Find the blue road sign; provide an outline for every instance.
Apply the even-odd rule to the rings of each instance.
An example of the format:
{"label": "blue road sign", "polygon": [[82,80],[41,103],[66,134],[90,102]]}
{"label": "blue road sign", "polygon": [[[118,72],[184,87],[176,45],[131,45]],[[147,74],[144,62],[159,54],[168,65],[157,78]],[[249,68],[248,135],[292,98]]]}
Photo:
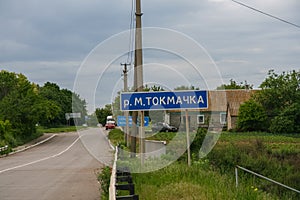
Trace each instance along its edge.
{"label": "blue road sign", "polygon": [[[117,116],[117,122],[118,126],[126,126],[126,117],[124,116]],[[145,116],[144,119],[144,127],[148,127],[149,125],[149,117]],[[132,125],[132,117],[130,116],[128,117],[129,127],[133,126]],[[138,120],[138,126],[140,123],[138,118]]]}
{"label": "blue road sign", "polygon": [[145,92],[125,93],[121,93],[121,97],[120,102],[121,106],[121,110],[126,111],[131,111],[144,110],[142,111],[151,110],[169,110],[192,109],[201,109],[208,108],[208,102],[207,91],[177,91],[175,92]]}

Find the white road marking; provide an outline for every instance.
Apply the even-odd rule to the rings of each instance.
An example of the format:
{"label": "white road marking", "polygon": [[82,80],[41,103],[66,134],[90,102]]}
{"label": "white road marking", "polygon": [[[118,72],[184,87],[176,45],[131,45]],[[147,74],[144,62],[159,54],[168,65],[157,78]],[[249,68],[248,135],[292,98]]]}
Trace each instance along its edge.
{"label": "white road marking", "polygon": [[47,157],[31,162],[24,164],[9,168],[5,169],[0,171],[0,174],[5,172],[13,170],[27,166],[41,162],[49,159],[57,157],[61,155],[70,149],[80,138],[79,136],[71,145],[61,152],[57,154]]}
{"label": "white road marking", "polygon": [[57,134],[53,134],[53,135],[46,139],[42,141],[37,143],[24,148],[25,149],[21,149],[14,152],[9,153],[9,155],[12,155],[26,150],[34,147],[44,143],[48,141],[57,136]]}

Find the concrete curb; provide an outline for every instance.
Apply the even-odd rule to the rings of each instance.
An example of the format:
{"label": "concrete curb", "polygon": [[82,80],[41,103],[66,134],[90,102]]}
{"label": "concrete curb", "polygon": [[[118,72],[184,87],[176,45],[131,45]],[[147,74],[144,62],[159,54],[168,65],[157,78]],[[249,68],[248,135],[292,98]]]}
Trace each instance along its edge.
{"label": "concrete curb", "polygon": [[103,129],[101,130],[103,130],[102,133],[106,138],[111,149],[115,151],[115,148],[112,144],[108,137],[107,131],[106,133],[105,131],[107,130]]}
{"label": "concrete curb", "polygon": [[44,143],[50,140],[56,136],[58,135],[56,134],[54,134],[49,137],[35,144],[29,146],[25,146],[25,147],[16,151],[14,151],[6,155],[0,156],[0,158],[16,154],[17,153],[22,152],[34,147]]}

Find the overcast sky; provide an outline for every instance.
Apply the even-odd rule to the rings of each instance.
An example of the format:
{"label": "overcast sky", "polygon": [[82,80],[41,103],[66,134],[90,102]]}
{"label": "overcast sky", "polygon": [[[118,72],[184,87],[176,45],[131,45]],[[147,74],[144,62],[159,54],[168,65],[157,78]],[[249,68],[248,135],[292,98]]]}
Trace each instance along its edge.
{"label": "overcast sky", "polygon": [[[156,28],[154,32],[144,30],[144,44],[150,48],[144,51],[145,72],[144,82],[158,84],[171,89],[181,85],[193,85],[197,87],[214,89],[221,81],[210,81],[221,78],[227,84],[231,78],[239,82],[246,80],[256,88],[264,80],[269,69],[274,69],[278,73],[295,69],[299,71],[300,57],[300,28],[288,24],[242,6],[230,0],[142,0],[142,10],[144,14],[142,18],[143,27],[154,27],[163,28],[161,32]],[[126,51],[129,47],[129,32],[132,4],[132,0],[0,0],[0,68],[26,75],[31,81],[42,85],[48,81],[57,83],[61,88],[67,88],[73,90],[74,85],[81,88],[76,90],[83,98],[87,98],[90,111],[111,102],[115,92],[122,88],[121,68],[120,63],[127,61]],[[300,25],[300,0],[239,0],[243,3],[293,23]],[[171,43],[171,50],[156,45],[153,51],[151,44],[156,42],[153,38],[159,38],[169,48],[167,42]],[[187,38],[187,43],[192,41],[200,47],[204,53],[200,53],[180,39],[178,35]],[[173,52],[172,48],[176,49],[181,48],[190,50],[179,52]],[[129,71],[129,85],[132,86],[132,71]],[[88,80],[96,81],[88,84]],[[173,32],[168,36],[167,31]],[[207,64],[209,60],[214,64]],[[156,49],[165,49],[160,51]]]}

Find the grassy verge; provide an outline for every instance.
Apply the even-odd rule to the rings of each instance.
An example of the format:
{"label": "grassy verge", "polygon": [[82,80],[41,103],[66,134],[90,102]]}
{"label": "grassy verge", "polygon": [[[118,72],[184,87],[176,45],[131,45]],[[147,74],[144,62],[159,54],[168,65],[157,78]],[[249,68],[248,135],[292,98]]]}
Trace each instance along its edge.
{"label": "grassy verge", "polygon": [[55,133],[70,132],[74,132],[78,130],[76,129],[81,129],[85,127],[68,126],[65,126],[52,128],[48,128],[40,127],[40,125],[37,129],[37,133],[41,134],[44,133]]}
{"label": "grassy verge", "polygon": [[[299,135],[276,135],[265,133],[224,133],[213,150],[208,156],[209,159],[212,166],[222,174],[226,174],[234,177],[233,169],[235,165],[239,165],[263,175],[267,177],[294,188],[300,191],[300,140]],[[269,182],[256,178],[255,183],[256,187],[268,192],[274,194],[281,199],[300,199],[300,195],[294,192],[293,192]],[[253,176],[248,174],[243,173],[246,181],[253,178]]]}
{"label": "grassy verge", "polygon": [[[299,194],[285,189],[274,184],[240,171],[239,174],[239,187],[235,188],[235,179],[234,168],[236,164],[244,167],[299,190],[300,182],[300,139],[299,135],[277,135],[266,133],[238,133],[224,132],[214,148],[204,160],[200,160],[194,155],[192,167],[187,167],[184,155],[177,161],[165,168],[153,172],[140,174],[134,174],[134,180],[136,187],[136,193],[140,195],[140,199],[234,199],[300,199]],[[195,137],[192,147],[192,151],[196,156],[199,151],[205,131],[199,131]],[[174,139],[174,133],[159,133],[151,137],[151,139],[169,141]],[[112,135],[115,142],[123,142],[123,133],[115,131]],[[135,162],[129,162],[132,166]]]}
{"label": "grassy verge", "polygon": [[124,137],[124,133],[119,129],[114,129],[110,131],[108,137],[111,142],[114,146],[121,145],[123,145],[124,147],[125,142]]}
{"label": "grassy verge", "polygon": [[256,189],[250,184],[236,188],[234,181],[232,178],[207,168],[207,164],[205,161],[194,163],[190,168],[184,163],[176,162],[165,168],[154,172],[141,174],[134,174],[134,182],[136,186],[136,190],[139,195],[140,199],[149,200],[154,200],[158,199],[163,200],[171,199],[175,200],[190,199],[232,199],[274,199],[271,195],[267,194],[261,190]]}
{"label": "grassy verge", "polygon": [[110,184],[111,168],[107,166],[102,169],[102,170],[98,175],[98,181],[100,182],[101,188],[100,187],[101,193],[101,199],[104,200],[108,200],[109,198],[109,188]]}

